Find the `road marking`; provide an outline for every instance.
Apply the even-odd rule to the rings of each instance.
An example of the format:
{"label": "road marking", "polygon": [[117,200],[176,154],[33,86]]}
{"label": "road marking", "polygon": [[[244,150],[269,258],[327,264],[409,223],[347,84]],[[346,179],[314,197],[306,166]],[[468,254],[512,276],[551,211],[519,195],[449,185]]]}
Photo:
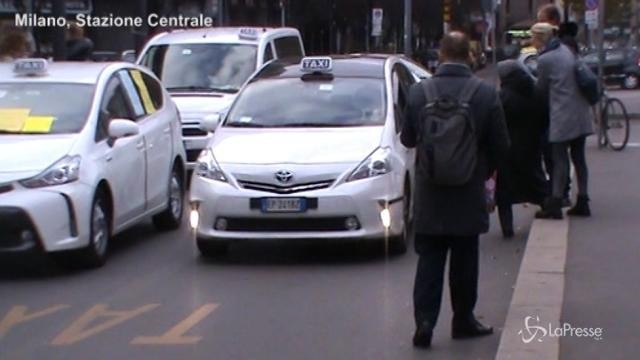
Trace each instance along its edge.
{"label": "road marking", "polygon": [[14,306],[3,319],[0,323],[0,339],[2,339],[14,326],[52,314],[65,309],[69,308],[69,305],[55,305],[27,315],[28,308],[25,306]]}
{"label": "road marking", "polygon": [[627,146],[630,147],[640,147],[640,143],[635,143],[631,142],[633,143],[628,143]]}
{"label": "road marking", "polygon": [[201,340],[202,336],[185,336],[185,333],[213,312],[220,304],[206,304],[195,311],[185,319],[163,334],[159,336],[142,336],[134,338],[130,343],[134,345],[185,345],[196,344]]}
{"label": "road marking", "polygon": [[[51,343],[51,345],[70,345],[102,332],[106,330],[156,308],[160,304],[149,304],[133,310],[123,311],[119,311],[109,310],[107,305],[99,304],[90,309],[57,336]],[[112,318],[102,323],[88,328],[91,323],[100,318]]]}

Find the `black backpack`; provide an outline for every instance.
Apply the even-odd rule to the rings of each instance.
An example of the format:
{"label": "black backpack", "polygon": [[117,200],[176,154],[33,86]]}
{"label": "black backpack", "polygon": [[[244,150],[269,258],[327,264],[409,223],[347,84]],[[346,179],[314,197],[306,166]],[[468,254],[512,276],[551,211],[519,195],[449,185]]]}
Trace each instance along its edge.
{"label": "black backpack", "polygon": [[431,80],[422,83],[426,97],[426,105],[421,112],[417,152],[419,166],[429,182],[435,185],[457,186],[467,184],[475,172],[478,154],[478,143],[473,115],[469,105],[470,100],[481,84],[481,80],[471,77],[463,88],[459,98],[447,96],[439,96],[435,81]]}

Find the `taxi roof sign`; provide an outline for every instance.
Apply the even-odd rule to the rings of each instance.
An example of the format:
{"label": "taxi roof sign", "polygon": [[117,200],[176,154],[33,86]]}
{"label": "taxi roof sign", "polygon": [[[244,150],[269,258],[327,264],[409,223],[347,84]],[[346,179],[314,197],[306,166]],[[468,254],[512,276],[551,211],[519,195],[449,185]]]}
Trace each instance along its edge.
{"label": "taxi roof sign", "polygon": [[241,28],[238,35],[240,39],[253,40],[257,40],[259,35],[258,34],[258,29],[254,28]]}
{"label": "taxi roof sign", "polygon": [[332,57],[306,57],[302,59],[301,66],[302,71],[307,72],[332,72]]}
{"label": "taxi roof sign", "polygon": [[48,66],[48,61],[45,59],[35,59],[19,59],[14,62],[14,73],[19,76],[41,76],[46,75]]}

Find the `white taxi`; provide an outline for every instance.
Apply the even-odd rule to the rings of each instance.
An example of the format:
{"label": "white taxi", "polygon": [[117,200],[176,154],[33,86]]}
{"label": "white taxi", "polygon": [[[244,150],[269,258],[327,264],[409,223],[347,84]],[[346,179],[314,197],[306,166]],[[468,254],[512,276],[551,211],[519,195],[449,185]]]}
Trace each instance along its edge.
{"label": "white taxi", "polygon": [[180,110],[183,124],[183,133],[189,168],[193,167],[200,152],[207,144],[210,137],[200,129],[200,124],[203,119],[217,113],[224,114],[229,108],[239,90],[252,74],[264,64],[274,59],[293,57],[300,58],[304,55],[304,48],[299,31],[292,28],[223,27],[169,31],[158,35],[148,42],[138,58],[138,63],[151,69],[165,85]]}
{"label": "white taxi", "polygon": [[185,175],[185,158],[177,109],[157,79],[147,69],[127,63],[104,64],[92,63],[49,63],[42,59],[25,59],[12,64],[0,64],[0,192],[0,254],[37,250],[63,255],[65,260],[79,261],[85,266],[100,266],[106,261],[110,237],[150,216],[159,229],[173,229],[179,227],[182,218]]}
{"label": "white taxi", "polygon": [[268,64],[244,87],[225,118],[208,120],[204,125],[207,130],[215,132],[209,145],[200,155],[191,183],[190,202],[190,223],[195,233],[198,248],[203,255],[224,253],[232,242],[269,239],[355,241],[387,241],[391,250],[400,253],[406,251],[412,218],[411,197],[415,153],[401,144],[399,134],[410,86],[421,78],[429,76],[428,72],[402,57],[386,55],[349,55],[332,57],[308,58],[296,62],[276,61]]}

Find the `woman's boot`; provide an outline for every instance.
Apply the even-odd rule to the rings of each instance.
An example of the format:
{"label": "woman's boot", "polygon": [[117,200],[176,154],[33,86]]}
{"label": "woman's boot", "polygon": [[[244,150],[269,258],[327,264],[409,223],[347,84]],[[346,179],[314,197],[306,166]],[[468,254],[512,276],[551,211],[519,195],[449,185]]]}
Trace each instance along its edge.
{"label": "woman's boot", "polygon": [[583,195],[579,195],[577,199],[576,205],[567,211],[568,216],[574,216],[587,217],[591,216],[591,213],[589,205],[589,200],[588,196]]}
{"label": "woman's boot", "polygon": [[540,211],[535,214],[535,218],[540,219],[550,219],[559,220],[563,219],[562,206],[562,199],[558,198],[554,198],[552,197],[547,200]]}

